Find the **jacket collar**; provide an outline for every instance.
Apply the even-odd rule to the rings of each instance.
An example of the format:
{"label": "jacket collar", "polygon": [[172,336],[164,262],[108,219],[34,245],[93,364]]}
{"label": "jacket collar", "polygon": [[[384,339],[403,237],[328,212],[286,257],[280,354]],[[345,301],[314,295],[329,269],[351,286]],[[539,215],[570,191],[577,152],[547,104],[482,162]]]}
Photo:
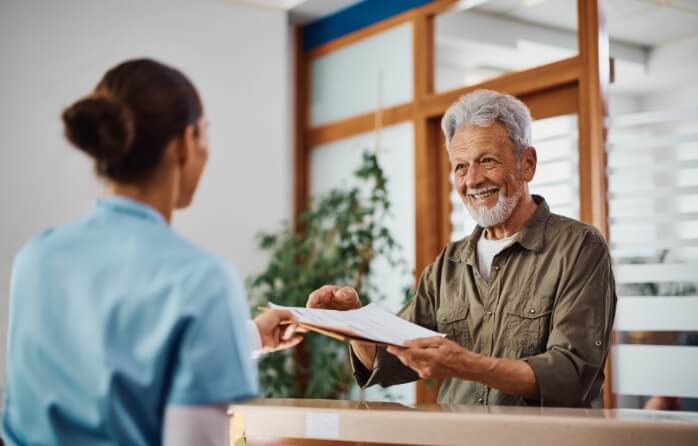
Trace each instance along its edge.
{"label": "jacket collar", "polygon": [[156,223],[167,225],[167,223],[163,216],[153,208],[141,202],[122,196],[112,196],[98,199],[95,206],[97,210],[103,212],[124,214]]}
{"label": "jacket collar", "polygon": [[[551,213],[547,204],[544,198],[538,195],[532,195],[533,200],[537,205],[537,209],[529,219],[519,233],[515,242],[524,248],[534,252],[539,253],[543,251],[545,242],[545,234],[547,221]],[[463,243],[459,243],[454,249],[450,257],[451,260],[472,265],[476,265],[476,247],[484,229],[483,227],[476,225],[469,238]]]}

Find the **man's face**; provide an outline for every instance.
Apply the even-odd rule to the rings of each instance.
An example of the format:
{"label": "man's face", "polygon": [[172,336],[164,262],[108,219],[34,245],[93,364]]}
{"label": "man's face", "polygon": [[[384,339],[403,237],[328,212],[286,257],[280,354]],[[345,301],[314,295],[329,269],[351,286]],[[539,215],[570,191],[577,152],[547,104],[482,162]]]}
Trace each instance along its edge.
{"label": "man's face", "polygon": [[488,127],[466,126],[456,131],[451,142],[451,166],[457,190],[469,212],[479,225],[487,227],[504,223],[511,215],[523,195],[528,193],[527,184],[533,177],[536,162],[535,151],[531,148],[525,150],[521,159],[514,154],[513,145],[501,123],[496,122]]}

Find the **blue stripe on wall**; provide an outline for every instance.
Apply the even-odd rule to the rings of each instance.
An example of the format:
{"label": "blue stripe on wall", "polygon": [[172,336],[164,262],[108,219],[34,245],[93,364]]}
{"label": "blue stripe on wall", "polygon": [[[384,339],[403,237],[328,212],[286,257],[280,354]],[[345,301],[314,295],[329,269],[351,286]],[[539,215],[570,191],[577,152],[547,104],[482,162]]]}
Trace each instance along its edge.
{"label": "blue stripe on wall", "polygon": [[346,8],[303,27],[303,47],[306,51],[347,34],[408,10],[431,2],[431,0],[365,0],[361,2]]}

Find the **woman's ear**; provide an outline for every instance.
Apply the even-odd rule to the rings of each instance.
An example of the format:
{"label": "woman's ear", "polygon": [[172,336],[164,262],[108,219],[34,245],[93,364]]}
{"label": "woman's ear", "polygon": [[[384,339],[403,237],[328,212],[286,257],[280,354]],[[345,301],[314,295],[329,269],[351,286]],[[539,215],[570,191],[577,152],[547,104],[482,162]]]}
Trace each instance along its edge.
{"label": "woman's ear", "polygon": [[195,150],[197,146],[198,132],[194,125],[188,125],[185,129],[181,137],[177,146],[177,159],[179,165],[184,165],[188,162],[193,150]]}

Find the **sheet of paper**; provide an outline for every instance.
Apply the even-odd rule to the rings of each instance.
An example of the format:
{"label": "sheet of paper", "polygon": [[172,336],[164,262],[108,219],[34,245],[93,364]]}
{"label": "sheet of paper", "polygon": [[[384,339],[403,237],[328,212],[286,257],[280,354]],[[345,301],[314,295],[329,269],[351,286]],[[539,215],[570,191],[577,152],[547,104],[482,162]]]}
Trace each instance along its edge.
{"label": "sheet of paper", "polygon": [[335,331],[384,343],[403,346],[405,341],[419,338],[445,335],[425,328],[402,319],[374,304],[370,304],[355,310],[341,311],[337,310],[311,309],[300,307],[286,307],[270,303],[270,307],[287,309],[293,313],[300,322]]}

